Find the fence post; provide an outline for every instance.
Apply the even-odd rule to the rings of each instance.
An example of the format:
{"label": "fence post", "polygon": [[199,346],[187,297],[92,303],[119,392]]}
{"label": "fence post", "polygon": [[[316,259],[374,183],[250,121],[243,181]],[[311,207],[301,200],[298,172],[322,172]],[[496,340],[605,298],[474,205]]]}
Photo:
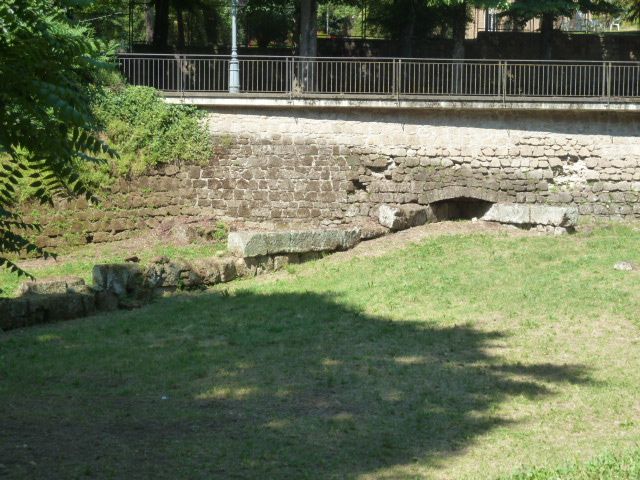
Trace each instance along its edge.
{"label": "fence post", "polygon": [[394,57],[392,60],[392,90],[391,94],[392,96],[396,96],[396,73],[397,75],[396,68],[396,60]]}
{"label": "fence post", "polygon": [[607,62],[607,104],[609,105],[611,101],[612,89],[612,64],[611,62]]}
{"label": "fence post", "polygon": [[399,58],[397,63],[396,88],[396,100],[399,104],[400,98],[400,93],[402,86],[402,60],[403,59]]}
{"label": "fence post", "polygon": [[288,57],[289,60],[288,65],[288,79],[289,87],[288,85],[290,99],[291,97],[292,99],[294,92],[295,70],[295,64],[296,60],[295,57]]}
{"label": "fence post", "polygon": [[182,94],[183,93],[182,76],[182,71],[181,64],[180,55],[178,55],[176,61],[177,86],[177,88],[178,92]]}
{"label": "fence post", "polygon": [[500,72],[501,70],[501,84],[500,88],[501,88],[502,103],[506,105],[507,87],[507,62],[505,61],[501,61]]}
{"label": "fence post", "polygon": [[501,97],[502,85],[502,61],[498,61],[498,74],[497,91],[496,89],[497,96]]}
{"label": "fence post", "polygon": [[607,97],[607,62],[602,62],[602,84],[600,87],[600,95],[602,99],[608,98]]}

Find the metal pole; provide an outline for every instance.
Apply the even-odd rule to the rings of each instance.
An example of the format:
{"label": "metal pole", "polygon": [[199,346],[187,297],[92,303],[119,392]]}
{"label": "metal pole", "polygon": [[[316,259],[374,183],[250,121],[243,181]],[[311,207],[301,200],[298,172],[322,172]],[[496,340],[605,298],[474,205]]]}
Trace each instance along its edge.
{"label": "metal pole", "polygon": [[238,93],[240,88],[239,73],[239,65],[237,51],[237,20],[238,0],[231,0],[232,4],[231,10],[232,30],[232,43],[231,58],[229,66],[229,93]]}

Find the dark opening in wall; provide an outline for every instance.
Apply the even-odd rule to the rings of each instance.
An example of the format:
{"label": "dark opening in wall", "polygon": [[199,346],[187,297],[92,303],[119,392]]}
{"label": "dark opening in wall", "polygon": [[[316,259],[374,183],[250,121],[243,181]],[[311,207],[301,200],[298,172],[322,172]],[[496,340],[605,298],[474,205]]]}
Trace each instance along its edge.
{"label": "dark opening in wall", "polygon": [[467,220],[475,218],[480,218],[492,207],[492,202],[490,202],[474,198],[460,197],[432,203],[431,206],[438,221],[453,220]]}

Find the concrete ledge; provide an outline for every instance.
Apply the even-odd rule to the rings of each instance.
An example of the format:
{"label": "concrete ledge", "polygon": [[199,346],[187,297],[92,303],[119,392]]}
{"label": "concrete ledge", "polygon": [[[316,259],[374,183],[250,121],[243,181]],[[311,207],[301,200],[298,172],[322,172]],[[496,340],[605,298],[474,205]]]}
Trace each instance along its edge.
{"label": "concrete ledge", "polygon": [[503,102],[501,98],[490,97],[447,99],[423,97],[412,99],[396,99],[389,96],[385,97],[375,96],[368,97],[330,96],[319,96],[311,98],[298,98],[285,95],[268,95],[254,96],[250,94],[233,95],[221,93],[201,92],[190,92],[183,94],[171,92],[164,92],[165,99],[168,103],[183,104],[205,107],[228,107],[310,108],[351,109],[355,108],[370,109],[409,109],[472,110],[506,110],[597,111],[609,111],[636,112],[640,111],[640,101],[619,101],[609,102],[596,98],[587,98],[573,101],[565,98],[508,98]]}

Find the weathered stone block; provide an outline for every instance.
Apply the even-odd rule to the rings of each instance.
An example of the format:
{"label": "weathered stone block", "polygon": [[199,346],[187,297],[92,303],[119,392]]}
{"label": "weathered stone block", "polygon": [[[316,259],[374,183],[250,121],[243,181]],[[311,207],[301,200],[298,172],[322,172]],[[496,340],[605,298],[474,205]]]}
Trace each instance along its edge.
{"label": "weathered stone block", "polygon": [[5,330],[24,327],[42,323],[78,318],[93,314],[96,310],[95,296],[88,286],[86,292],[75,292],[40,294],[33,293],[19,298],[4,299],[0,300],[0,329]]}
{"label": "weathered stone block", "polygon": [[202,278],[188,262],[178,261],[161,262],[153,263],[144,273],[144,283],[142,287],[146,289],[153,289],[160,288],[166,290],[184,289],[187,290],[197,288],[202,286],[203,282]]}
{"label": "weathered stone block", "polygon": [[577,209],[572,207],[557,207],[542,205],[530,205],[530,223],[534,224],[555,226],[562,227],[574,227],[577,225],[579,213]]}
{"label": "weathered stone block", "polygon": [[82,292],[86,291],[87,287],[83,279],[79,277],[61,277],[57,278],[50,278],[39,280],[23,282],[18,289],[18,296],[33,295],[63,294],[70,292]]}
{"label": "weathered stone block", "polygon": [[516,204],[493,204],[491,207],[482,218],[484,221],[492,221],[501,223],[518,224],[530,224],[530,208],[528,205]]}
{"label": "weathered stone block", "polygon": [[493,204],[481,220],[518,225],[541,225],[563,227],[575,227],[578,219],[578,210],[572,207],[557,207],[545,205],[513,204]]}
{"label": "weathered stone block", "polygon": [[414,204],[396,206],[380,205],[378,217],[381,225],[392,230],[401,230],[425,224],[430,218],[434,216],[431,211],[431,207]]}
{"label": "weathered stone block", "polygon": [[360,239],[360,233],[359,228],[345,230],[336,229],[324,230],[298,231],[263,232],[233,232],[228,235],[228,250],[237,256],[248,257],[254,257],[264,255],[273,255],[285,253],[295,253],[342,250],[352,248]]}
{"label": "weathered stone block", "polygon": [[104,264],[94,266],[92,271],[94,288],[99,290],[112,292],[120,298],[132,293],[142,288],[144,280],[144,273],[141,266],[133,263],[127,264]]}

